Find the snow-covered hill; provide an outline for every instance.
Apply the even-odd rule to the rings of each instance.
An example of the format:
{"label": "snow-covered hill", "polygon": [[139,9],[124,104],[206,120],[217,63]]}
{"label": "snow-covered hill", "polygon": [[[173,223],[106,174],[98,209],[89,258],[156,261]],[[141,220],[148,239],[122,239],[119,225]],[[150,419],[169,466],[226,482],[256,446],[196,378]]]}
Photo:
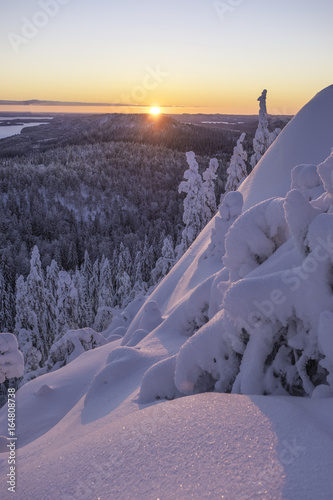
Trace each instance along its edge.
{"label": "snow-covered hill", "polygon": [[[27,383],[17,394],[17,428],[19,452],[17,499],[32,499],[223,498],[232,500],[250,498],[327,499],[332,497],[333,433],[333,330],[332,270],[333,258],[333,157],[330,153],[333,143],[333,85],[315,96],[288,125],[237,193],[229,193],[217,214],[178,263],[143,305],[130,324],[115,322],[104,335],[110,339],[120,333],[123,337],[82,355],[63,368]],[[0,433],[7,437],[7,407],[0,411]],[[8,471],[7,453],[0,454],[3,479]],[[0,443],[4,450],[7,442],[4,437]],[[232,394],[206,393],[213,390]]]}

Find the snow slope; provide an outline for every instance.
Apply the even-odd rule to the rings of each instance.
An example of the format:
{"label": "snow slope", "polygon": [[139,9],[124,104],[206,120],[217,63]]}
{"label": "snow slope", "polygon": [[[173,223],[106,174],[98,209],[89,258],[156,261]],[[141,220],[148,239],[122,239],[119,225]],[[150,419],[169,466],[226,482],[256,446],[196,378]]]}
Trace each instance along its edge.
{"label": "snow slope", "polygon": [[[327,118],[333,104],[332,86],[320,93],[292,120],[238,192],[229,194],[213,220],[208,224],[188,251],[146,301],[129,325],[122,325],[124,337],[83,354],[66,366],[27,383],[17,393],[18,481],[16,497],[20,500],[69,499],[171,499],[175,498],[278,499],[329,499],[333,497],[332,467],[333,463],[333,346],[330,323],[333,312],[330,283],[331,251],[323,258],[323,247],[312,264],[318,238],[333,237],[333,155],[317,168],[317,164],[329,156],[333,141],[333,121]],[[267,298],[274,298],[274,307],[259,330],[248,326],[248,338],[244,338],[244,329],[237,327],[237,320],[253,320],[253,299],[267,308]],[[5,450],[0,456],[1,477],[0,484],[1,498],[10,498],[6,491],[7,456]],[[315,389],[305,370],[308,360],[316,361],[320,380]],[[295,393],[304,389],[313,398],[298,398],[286,395],[286,379]],[[7,436],[7,410],[5,406],[0,411],[0,434]],[[302,278],[293,274],[283,281],[285,272],[294,273],[295,269],[307,274]],[[119,323],[105,331],[105,337],[111,339]],[[295,286],[295,276],[301,283],[294,294],[289,282]],[[215,388],[221,392],[233,390],[234,394],[207,393]],[[290,191],[291,182],[303,192]],[[6,449],[6,438],[1,438],[0,447]],[[303,356],[289,364],[292,355],[299,356]],[[279,395],[261,396],[265,391]],[[301,161],[305,165],[291,172]]]}

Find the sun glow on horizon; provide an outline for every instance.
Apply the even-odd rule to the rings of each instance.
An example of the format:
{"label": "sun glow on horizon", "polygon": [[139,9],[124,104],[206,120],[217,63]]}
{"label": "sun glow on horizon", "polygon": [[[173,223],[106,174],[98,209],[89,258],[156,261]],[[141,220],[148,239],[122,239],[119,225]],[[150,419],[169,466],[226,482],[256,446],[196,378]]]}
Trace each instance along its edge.
{"label": "sun glow on horizon", "polygon": [[155,106],[150,109],[150,114],[157,115],[159,115],[161,112],[160,108]]}

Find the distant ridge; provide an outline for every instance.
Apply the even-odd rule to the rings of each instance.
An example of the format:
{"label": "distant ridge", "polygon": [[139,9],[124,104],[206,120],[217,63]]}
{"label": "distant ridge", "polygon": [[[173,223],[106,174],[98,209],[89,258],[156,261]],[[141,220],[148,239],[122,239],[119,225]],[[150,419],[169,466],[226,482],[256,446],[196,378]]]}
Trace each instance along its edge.
{"label": "distant ridge", "polygon": [[[52,106],[79,106],[116,107],[125,107],[150,108],[152,104],[147,104],[143,103],[139,104],[131,103],[106,103],[65,101],[42,100],[36,99],[32,99],[28,100],[0,100],[0,105],[19,105],[28,106],[30,105],[43,106],[47,105]],[[165,108],[182,108],[185,106],[177,105],[167,105],[161,104],[160,107]],[[193,108],[201,107],[199,106],[190,106]]]}
{"label": "distant ridge", "polygon": [[72,102],[60,101],[44,100],[32,99],[30,100],[17,101],[15,100],[0,100],[0,105],[28,105],[26,106],[33,105],[37,105],[68,106],[107,106],[128,107],[145,107],[149,105],[143,105],[120,103],[103,103],[81,102]]}

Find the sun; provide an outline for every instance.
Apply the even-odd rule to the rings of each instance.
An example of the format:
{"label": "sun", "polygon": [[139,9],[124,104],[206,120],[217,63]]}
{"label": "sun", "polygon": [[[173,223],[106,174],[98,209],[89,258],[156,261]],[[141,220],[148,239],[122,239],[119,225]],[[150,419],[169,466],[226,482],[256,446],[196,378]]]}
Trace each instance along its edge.
{"label": "sun", "polygon": [[157,115],[159,115],[161,112],[160,108],[155,106],[150,109],[150,114]]}

